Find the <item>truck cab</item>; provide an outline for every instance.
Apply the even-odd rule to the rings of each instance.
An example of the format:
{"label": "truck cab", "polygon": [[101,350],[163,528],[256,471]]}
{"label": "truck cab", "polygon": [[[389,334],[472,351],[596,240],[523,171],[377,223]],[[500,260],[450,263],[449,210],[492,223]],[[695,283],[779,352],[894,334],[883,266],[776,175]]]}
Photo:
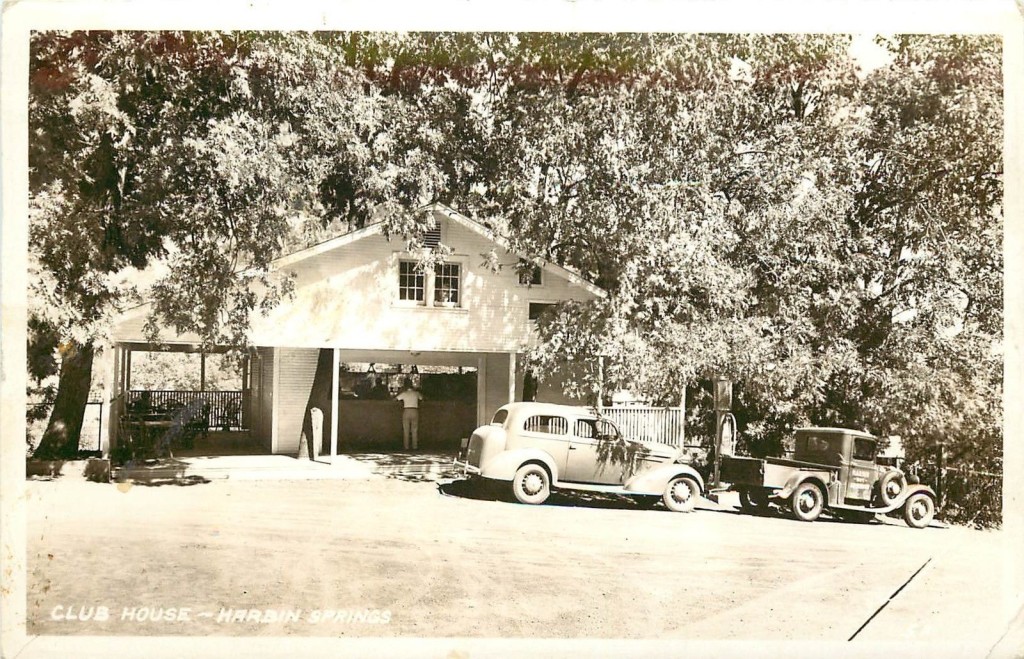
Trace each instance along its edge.
{"label": "truck cab", "polygon": [[835,503],[847,503],[855,505],[868,505],[873,497],[875,485],[886,470],[876,463],[878,440],[873,436],[853,430],[828,428],[804,428],[796,430],[794,460],[838,467],[837,477],[829,488],[829,501]]}

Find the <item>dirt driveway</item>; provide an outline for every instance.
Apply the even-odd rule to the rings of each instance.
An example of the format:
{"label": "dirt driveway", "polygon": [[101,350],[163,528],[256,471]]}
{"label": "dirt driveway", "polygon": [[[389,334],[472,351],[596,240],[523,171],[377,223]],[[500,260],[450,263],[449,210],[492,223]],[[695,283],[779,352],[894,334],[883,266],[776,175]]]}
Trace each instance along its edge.
{"label": "dirt driveway", "polygon": [[217,481],[189,486],[131,487],[62,480],[28,483],[28,630],[30,634],[429,636],[441,637],[767,639],[854,641],[942,640],[978,650],[995,644],[1006,623],[1001,607],[1007,601],[1001,534],[955,529],[910,530],[897,521],[864,525],[823,521],[807,524],[779,517],[750,517],[731,510],[703,509],[689,515],[641,509],[628,502],[554,497],[548,505],[533,507],[489,499],[458,485],[376,478],[367,480]]}

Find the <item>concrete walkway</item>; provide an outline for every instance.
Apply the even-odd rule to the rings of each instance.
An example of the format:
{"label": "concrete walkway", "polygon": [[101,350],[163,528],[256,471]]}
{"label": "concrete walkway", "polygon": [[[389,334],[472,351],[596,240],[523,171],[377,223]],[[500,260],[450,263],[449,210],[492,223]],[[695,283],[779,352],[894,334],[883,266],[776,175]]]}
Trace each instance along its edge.
{"label": "concrete walkway", "polygon": [[330,456],[320,456],[317,460],[299,459],[283,455],[239,455],[163,458],[128,464],[115,470],[114,479],[152,484],[200,482],[218,479],[249,480],[299,480],[332,479],[358,480],[387,477],[409,480],[436,480],[450,473],[454,455],[442,453],[417,453],[370,453],[337,455],[332,464]]}

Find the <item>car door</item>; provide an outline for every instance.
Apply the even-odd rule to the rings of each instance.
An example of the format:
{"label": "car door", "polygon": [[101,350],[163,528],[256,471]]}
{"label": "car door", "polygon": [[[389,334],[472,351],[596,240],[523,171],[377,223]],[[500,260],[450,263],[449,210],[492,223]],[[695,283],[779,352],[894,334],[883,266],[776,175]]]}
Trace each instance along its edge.
{"label": "car door", "polygon": [[510,439],[507,448],[523,448],[527,447],[539,449],[549,454],[557,467],[559,472],[559,479],[564,480],[571,430],[571,419],[559,415],[541,414],[534,414],[524,419],[517,438]]}
{"label": "car door", "polygon": [[619,439],[617,432],[613,433],[615,427],[595,418],[582,417],[575,420],[572,429],[565,473],[563,481],[592,484],[617,485],[622,484],[623,465],[615,460],[614,445]]}

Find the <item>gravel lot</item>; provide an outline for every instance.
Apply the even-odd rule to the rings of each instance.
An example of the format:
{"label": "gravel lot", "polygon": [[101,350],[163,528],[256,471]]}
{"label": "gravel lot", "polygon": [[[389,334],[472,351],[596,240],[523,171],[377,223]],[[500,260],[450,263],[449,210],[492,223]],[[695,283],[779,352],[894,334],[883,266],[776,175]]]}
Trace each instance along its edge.
{"label": "gravel lot", "polygon": [[462,483],[414,482],[378,477],[365,480],[215,481],[187,486],[104,485],[66,479],[28,482],[28,630],[29,634],[494,637],[847,641],[932,641],[975,652],[996,644],[1007,623],[1009,569],[1002,534],[957,528],[912,530],[895,520],[862,525],[821,520],[810,525],[781,517],[754,517],[709,505],[689,515],[641,509],[629,501],[554,496],[545,506],[533,507],[496,500]]}

